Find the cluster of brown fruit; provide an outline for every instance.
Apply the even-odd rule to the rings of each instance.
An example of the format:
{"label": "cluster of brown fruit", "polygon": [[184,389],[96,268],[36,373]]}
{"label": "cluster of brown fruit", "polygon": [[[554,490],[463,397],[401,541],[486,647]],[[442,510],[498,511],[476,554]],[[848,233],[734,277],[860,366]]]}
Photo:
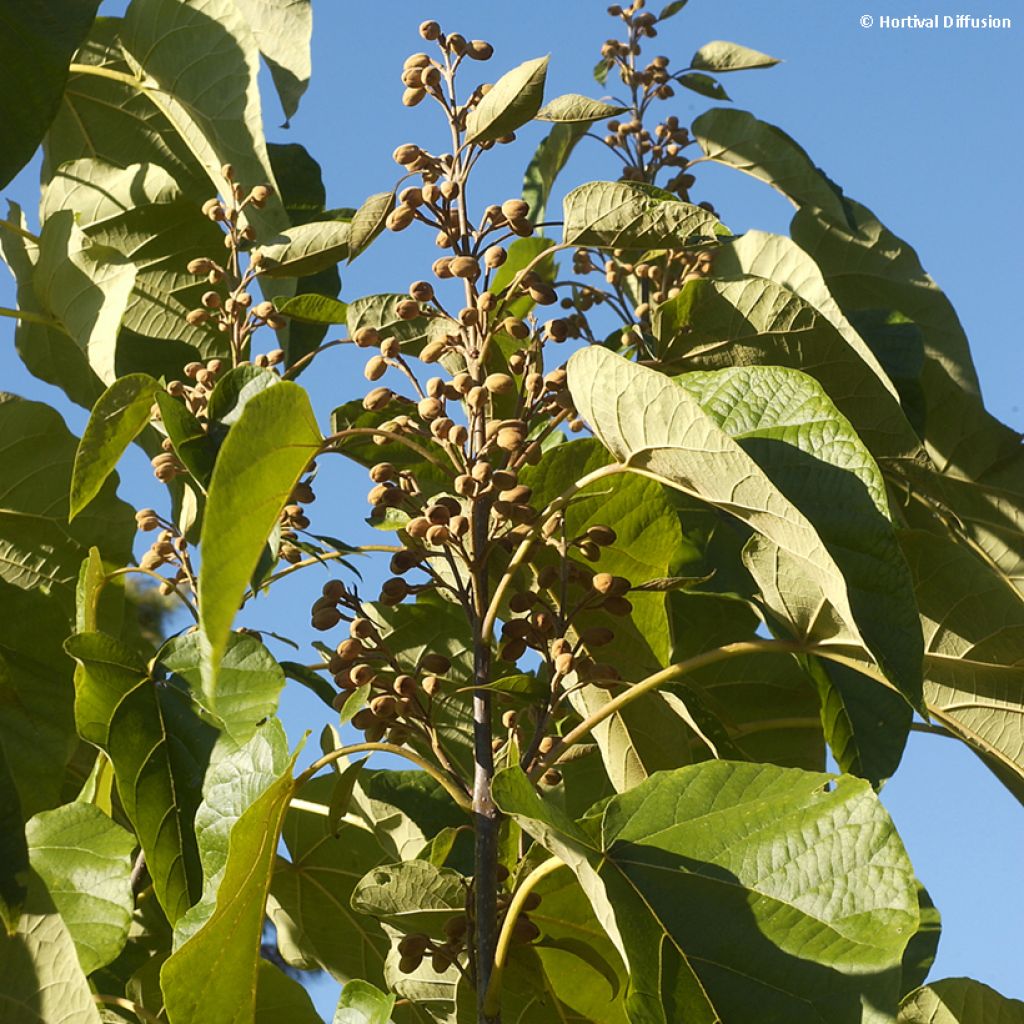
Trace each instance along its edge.
{"label": "cluster of brown fruit", "polygon": [[173,523],[165,520],[152,508],[138,510],[135,517],[137,529],[143,532],[159,531],[150,547],[141,557],[138,567],[149,572],[154,572],[167,565],[174,567],[174,575],[159,585],[159,592],[165,596],[185,586],[194,592],[196,588],[196,578],[190,558],[187,542]]}

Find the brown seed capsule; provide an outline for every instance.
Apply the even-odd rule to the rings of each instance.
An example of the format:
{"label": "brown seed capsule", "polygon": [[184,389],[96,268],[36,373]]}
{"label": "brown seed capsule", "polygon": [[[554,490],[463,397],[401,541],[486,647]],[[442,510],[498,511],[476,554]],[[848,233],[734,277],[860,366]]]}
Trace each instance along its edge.
{"label": "brown seed capsule", "polygon": [[323,585],[322,591],[322,595],[329,600],[334,601],[338,601],[346,592],[345,584],[341,580],[333,579]]}
{"label": "brown seed capsule", "polygon": [[327,608],[322,608],[313,614],[311,621],[313,628],[321,631],[325,631],[331,629],[341,621],[341,613],[335,608],[329,607]]}
{"label": "brown seed capsule", "polygon": [[412,974],[420,968],[423,958],[422,956],[401,956],[398,962],[398,968],[401,974]]}
{"label": "brown seed capsule", "polygon": [[453,258],[445,256],[435,260],[432,266],[432,271],[437,278],[442,280],[449,279],[453,276],[450,267]]}
{"label": "brown seed capsule", "polygon": [[504,217],[508,220],[519,219],[527,217],[529,213],[529,205],[523,199],[509,199],[501,204],[501,211]]}
{"label": "brown seed capsule", "polygon": [[362,708],[352,717],[352,726],[361,731],[371,727],[377,723],[377,719],[373,712],[368,708]]}
{"label": "brown seed capsule", "polygon": [[481,40],[473,40],[469,42],[466,52],[467,56],[474,60],[483,61],[489,60],[493,55],[493,46],[488,42]]}
{"label": "brown seed capsule", "polygon": [[543,282],[538,282],[529,286],[528,291],[531,298],[537,303],[541,305],[550,305],[557,302],[557,294],[553,287]]}
{"label": "brown seed capsule", "polygon": [[419,33],[422,38],[429,41],[437,40],[441,34],[441,28],[437,21],[429,20],[421,23],[419,27]]}
{"label": "brown seed capsule", "polygon": [[503,427],[498,430],[496,437],[495,442],[500,449],[511,452],[517,450],[521,445],[524,439],[523,431],[517,427]]}
{"label": "brown seed capsule", "polygon": [[388,367],[387,363],[383,357],[378,355],[372,357],[367,363],[364,368],[364,377],[369,381],[373,382],[379,380],[386,372]]}
{"label": "brown seed capsule", "polygon": [[447,341],[438,340],[428,343],[422,350],[420,354],[421,361],[429,364],[437,361],[444,352],[447,347]]}
{"label": "brown seed capsule", "polygon": [[434,291],[433,287],[429,282],[420,280],[412,283],[409,289],[409,293],[412,298],[418,302],[427,302],[433,299],[434,295]]}
{"label": "brown seed capsule", "polygon": [[364,398],[362,404],[367,411],[378,411],[386,407],[394,396],[394,392],[385,387],[379,387],[370,391]]}
{"label": "brown seed capsule", "polygon": [[431,954],[431,966],[434,971],[439,974],[446,973],[452,962],[451,954],[443,950],[439,949]]}
{"label": "brown seed capsule", "polygon": [[468,256],[459,256],[453,258],[450,263],[450,271],[454,277],[472,280],[476,279],[480,273],[480,267],[478,262],[475,258]]}
{"label": "brown seed capsule", "polygon": [[374,347],[379,345],[380,341],[379,333],[375,328],[368,326],[357,328],[353,336],[353,341],[356,346],[361,348]]}
{"label": "brown seed capsule", "polygon": [[504,643],[499,652],[501,659],[507,662],[513,663],[519,660],[525,654],[527,647],[525,640],[518,638],[512,638]]}
{"label": "brown seed capsule", "polygon": [[451,669],[451,661],[445,656],[435,652],[428,652],[421,657],[420,662],[420,669],[425,672],[435,675],[444,675]]}
{"label": "brown seed capsule", "polygon": [[[531,942],[540,936],[540,929],[534,922],[524,915],[520,915],[513,926],[511,934],[512,941],[519,944],[523,944]],[[544,780],[547,781],[547,775],[552,773],[545,773]],[[559,781],[561,777],[559,774]]]}
{"label": "brown seed capsule", "polygon": [[525,898],[522,905],[524,912],[530,912],[537,909],[540,905],[542,901],[542,896],[535,891],[531,891]]}
{"label": "brown seed capsule", "polygon": [[423,678],[422,686],[425,693],[432,698],[441,692],[442,688],[441,680],[437,677],[432,675],[428,675]]}
{"label": "brown seed capsule", "polygon": [[414,698],[418,692],[419,688],[416,680],[413,676],[406,674],[401,674],[396,677],[392,685],[394,692],[401,697],[408,698]]}
{"label": "brown seed capsule", "polygon": [[495,269],[503,265],[506,261],[507,257],[507,253],[506,249],[499,245],[491,245],[484,253],[484,262],[486,267],[490,269]]}
{"label": "brown seed capsule", "polygon": [[450,532],[448,527],[444,525],[431,525],[426,533],[425,540],[432,546],[442,546],[448,543],[451,538]]}
{"label": "brown seed capsule", "polygon": [[596,544],[589,540],[578,541],[578,548],[583,557],[592,562],[598,561],[600,557],[600,548]]}
{"label": "brown seed capsule", "polygon": [[186,268],[189,273],[198,276],[205,275],[216,269],[216,264],[211,260],[207,258],[199,258],[191,260],[187,265]]}
{"label": "brown seed capsule", "polygon": [[541,779],[542,784],[546,786],[554,786],[561,782],[562,778],[561,772],[555,769],[550,769],[545,772]]}
{"label": "brown seed capsule", "polygon": [[389,719],[395,716],[399,709],[399,704],[395,697],[389,694],[385,694],[374,698],[370,703],[370,708],[374,714],[380,719]]}
{"label": "brown seed capsule", "polygon": [[588,648],[594,648],[606,645],[614,639],[614,634],[612,630],[606,627],[596,626],[583,630],[581,634],[581,639]]}
{"label": "brown seed capsule", "polygon": [[417,105],[422,101],[426,94],[425,88],[406,88],[403,93],[402,98],[402,104],[407,107],[412,107]]}
{"label": "brown seed capsule", "polygon": [[573,669],[574,665],[574,658],[571,653],[568,652],[558,655],[554,663],[556,672],[561,675],[569,674]]}
{"label": "brown seed capsule", "polygon": [[497,394],[505,394],[515,390],[515,382],[512,377],[504,373],[491,373],[484,379],[484,386],[489,392]]}
{"label": "brown seed capsule", "polygon": [[429,520],[424,517],[415,517],[408,522],[405,528],[407,534],[415,539],[424,539],[432,525]]}
{"label": "brown seed capsule", "polygon": [[415,319],[423,314],[418,302],[413,299],[403,299],[396,304],[396,312],[400,319],[407,321]]}
{"label": "brown seed capsule", "polygon": [[480,313],[478,309],[474,307],[465,307],[459,311],[457,318],[460,324],[467,327],[474,326],[480,322]]}
{"label": "brown seed capsule", "polygon": [[417,407],[418,415],[425,420],[429,421],[441,415],[443,411],[443,405],[437,398],[427,397],[418,402]]}
{"label": "brown seed capsule", "polygon": [[186,322],[192,326],[196,326],[208,321],[212,318],[206,309],[198,308],[189,311],[185,317]]}
{"label": "brown seed capsule", "polygon": [[457,447],[461,448],[466,444],[469,438],[468,428],[461,424],[455,424],[449,433],[448,437],[448,441]]}
{"label": "brown seed capsule", "polygon": [[630,614],[633,606],[627,598],[619,596],[611,596],[606,598],[602,605],[603,609],[613,616],[625,616]]}
{"label": "brown seed capsule", "polygon": [[602,547],[612,546],[616,541],[617,536],[615,532],[611,527],[604,525],[597,524],[590,527],[586,530],[586,536],[592,541]]}
{"label": "brown seed capsule", "polygon": [[353,662],[365,653],[367,649],[360,639],[353,637],[349,637],[338,644],[336,650],[337,655],[342,661]]}
{"label": "brown seed capsule", "polygon": [[403,230],[413,223],[415,219],[415,213],[412,208],[404,205],[400,205],[387,216],[385,224],[388,229],[394,232],[398,232]]}

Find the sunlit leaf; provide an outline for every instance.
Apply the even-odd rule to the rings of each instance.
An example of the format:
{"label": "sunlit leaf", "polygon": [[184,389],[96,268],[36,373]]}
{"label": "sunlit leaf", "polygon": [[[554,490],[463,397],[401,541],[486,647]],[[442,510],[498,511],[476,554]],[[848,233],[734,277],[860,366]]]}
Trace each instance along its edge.
{"label": "sunlit leaf", "polygon": [[778,59],[739,44],[718,40],[714,40],[700,47],[691,60],[690,65],[691,69],[721,73],[756,68],[765,68],[781,63]]}
{"label": "sunlit leaf", "polygon": [[1024,1020],[1024,1002],[1007,998],[983,983],[967,978],[951,978],[934,982],[908,995],[901,1005],[897,1024],[1022,1024]]}
{"label": "sunlit leaf", "polygon": [[542,102],[548,58],[544,57],[525,62],[502,76],[469,114],[466,125],[466,141],[477,143],[495,140],[515,131],[536,116]]}
{"label": "sunlit leaf", "polygon": [[351,221],[348,240],[348,261],[350,262],[363,252],[384,229],[386,219],[395,207],[396,197],[394,192],[383,192],[370,195],[357,210]]}
{"label": "sunlit leaf", "polygon": [[625,112],[628,108],[599,101],[577,94],[566,94],[555,98],[546,104],[536,115],[537,120],[561,123],[590,123],[594,121],[612,117]]}

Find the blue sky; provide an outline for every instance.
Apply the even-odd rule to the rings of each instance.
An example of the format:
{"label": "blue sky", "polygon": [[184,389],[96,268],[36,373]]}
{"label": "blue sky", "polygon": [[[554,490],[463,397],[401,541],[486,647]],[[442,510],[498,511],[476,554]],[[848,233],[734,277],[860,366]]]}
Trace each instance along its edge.
{"label": "blue sky", "polygon": [[[954,304],[968,333],[990,410],[1014,427],[1024,430],[1024,411],[1019,395],[1024,369],[1015,305],[1024,268],[1019,239],[1024,205],[1018,180],[1023,157],[1018,102],[1024,91],[1024,12],[1012,1],[936,0],[916,8],[911,0],[781,0],[694,0],[647,45],[682,68],[697,47],[714,38],[739,42],[784,59],[780,67],[722,77],[735,105],[787,130],[849,195],[871,207],[893,231],[910,241]],[[270,140],[302,142],[324,166],[329,206],[357,206],[367,194],[389,188],[398,175],[389,155],[398,143],[414,141],[444,149],[440,124],[424,106],[411,111],[401,107],[399,74],[404,57],[423,47],[415,28],[423,18],[440,17],[445,29],[492,42],[496,51],[487,78],[524,59],[551,52],[548,95],[571,91],[600,95],[590,75],[600,43],[615,30],[602,4],[572,0],[527,5],[447,0],[433,8],[411,0],[366,4],[315,0],[314,79],[290,130],[280,130],[280,109],[270,89],[263,91]],[[1019,921],[1024,919],[1024,813],[968,751],[951,740],[914,734],[899,773],[883,793],[917,870],[944,915],[944,932],[934,976],[972,975],[1017,998],[1024,998],[1018,942]],[[788,203],[765,186],[719,167],[702,169],[698,197],[711,199],[733,232],[754,228],[785,233],[791,213]],[[350,268],[343,268],[343,298],[403,288],[425,273],[436,252],[430,244],[409,247],[410,234],[384,239]],[[370,542],[360,522],[364,475],[331,465],[315,509],[337,517],[328,533]],[[303,378],[322,414],[359,391],[361,361],[345,350],[332,350]],[[26,375],[14,354],[12,322],[0,321],[2,388],[55,404],[79,430],[84,418],[56,392]],[[251,624],[306,635],[307,607],[319,588],[320,579],[295,587],[257,608]],[[1005,15],[1021,23],[1005,30],[887,30],[877,27],[878,17],[916,15]],[[514,195],[542,128],[523,129],[519,146],[503,147],[491,162],[492,203]],[[579,150],[565,174],[566,184],[616,175],[614,165],[597,146]],[[127,459],[122,492],[138,505],[158,498],[143,458]],[[284,714],[292,736],[309,727],[317,735],[326,717],[312,700],[287,698]],[[35,163],[4,191],[33,212],[37,203]],[[688,122],[709,104],[688,92],[663,107]],[[14,305],[9,277],[0,271],[0,306]],[[325,1014],[333,997],[326,988],[317,998]],[[876,28],[860,27],[865,13],[876,18]],[[102,10],[115,14],[124,3],[106,3]]]}

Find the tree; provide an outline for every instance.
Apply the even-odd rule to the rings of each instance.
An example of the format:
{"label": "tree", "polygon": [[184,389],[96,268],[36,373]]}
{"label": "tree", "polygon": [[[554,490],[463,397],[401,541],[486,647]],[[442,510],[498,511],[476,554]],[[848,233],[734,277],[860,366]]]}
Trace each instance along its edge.
{"label": "tree", "polygon": [[[609,8],[623,37],[605,43],[594,77],[611,99],[544,95],[546,57],[476,83],[492,46],[423,22],[424,50],[405,61],[403,102],[439,116],[447,154],[410,141],[394,149],[400,180],[352,210],[327,210],[317,164],[303,147],[265,144],[255,77],[261,52],[290,116],[308,80],[309,3],[133,0],[123,18],[94,18],[95,2],[6,3],[5,65],[21,88],[5,90],[5,181],[43,144],[41,229],[14,207],[0,226],[3,255],[18,281],[16,344],[26,367],[91,412],[81,439],[48,406],[5,395],[0,403],[0,694],[1,836],[0,1021],[314,1022],[319,1019],[295,972],[323,969],[345,983],[335,1022],[699,1022],[1020,1021],[1024,1007],[967,978],[926,984],[940,921],[876,792],[896,770],[913,721],[966,743],[1019,799],[1024,791],[1021,562],[1024,479],[1018,435],[986,413],[958,318],[909,247],[824,175],[794,139],[751,114],[714,104],[689,127],[658,113],[678,88],[725,103],[722,74],[773,66],[774,58],[732,43],[709,42],[681,69],[641,50],[685,6]],[[783,193],[796,207],[789,238],[726,226],[695,190],[702,161],[740,169]],[[432,230],[441,255],[412,287],[341,300],[338,264],[358,258],[380,233]],[[281,662],[246,620],[253,601],[286,577],[337,570],[310,602],[311,652]],[[385,542],[358,548],[335,539],[345,526],[315,507],[316,482],[339,454],[368,471],[370,520]],[[345,343],[367,350],[364,388],[324,416],[299,382]],[[521,198],[488,194],[488,155],[534,118],[553,127],[528,164]],[[308,767],[274,715],[286,684],[310,688],[332,718]],[[167,495],[161,508],[137,508],[117,492],[116,466],[132,443],[144,448]],[[571,153],[603,141],[614,170],[571,188],[554,214],[555,184]],[[168,637],[126,581],[144,579],[187,611],[190,625]],[[354,557],[387,554],[390,573],[373,601],[362,594]],[[267,917],[280,955],[261,955]],[[156,538],[136,561],[136,532]]]}

